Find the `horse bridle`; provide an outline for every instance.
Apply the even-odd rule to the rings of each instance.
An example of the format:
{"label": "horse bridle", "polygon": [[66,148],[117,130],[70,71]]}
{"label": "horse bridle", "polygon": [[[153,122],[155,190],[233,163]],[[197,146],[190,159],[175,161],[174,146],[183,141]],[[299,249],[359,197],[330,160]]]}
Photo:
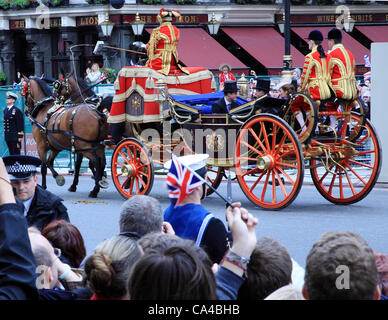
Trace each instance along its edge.
{"label": "horse bridle", "polygon": [[32,100],[34,106],[31,112],[27,108],[25,111],[26,115],[29,116],[31,116],[30,115],[34,117],[34,115],[38,108],[43,104],[49,101],[51,101],[55,100],[53,96],[44,97],[43,99],[39,100],[38,101],[34,99],[31,93],[30,80],[29,81],[25,81],[24,86],[21,93],[21,96],[25,97],[26,101],[27,99],[27,97]]}

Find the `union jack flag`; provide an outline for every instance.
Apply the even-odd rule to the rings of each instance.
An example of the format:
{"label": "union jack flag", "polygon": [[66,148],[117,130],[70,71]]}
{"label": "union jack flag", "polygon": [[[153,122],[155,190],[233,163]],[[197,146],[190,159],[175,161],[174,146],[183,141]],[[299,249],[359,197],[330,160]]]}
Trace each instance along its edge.
{"label": "union jack flag", "polygon": [[192,192],[204,183],[197,177],[186,167],[176,160],[176,157],[173,156],[171,166],[167,175],[167,186],[169,190],[169,199],[173,202],[174,206],[178,205]]}

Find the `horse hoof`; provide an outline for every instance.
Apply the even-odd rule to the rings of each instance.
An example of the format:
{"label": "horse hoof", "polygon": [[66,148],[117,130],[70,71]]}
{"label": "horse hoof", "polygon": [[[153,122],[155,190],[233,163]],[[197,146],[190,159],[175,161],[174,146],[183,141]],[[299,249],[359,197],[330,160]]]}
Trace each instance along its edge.
{"label": "horse hoof", "polygon": [[98,182],[98,183],[101,188],[106,189],[109,187],[109,183],[104,179],[103,179]]}
{"label": "horse hoof", "polygon": [[97,193],[94,193],[93,191],[89,193],[89,197],[92,198],[97,198]]}
{"label": "horse hoof", "polygon": [[67,190],[70,192],[76,192],[76,190],[77,188],[72,186]]}
{"label": "horse hoof", "polygon": [[59,175],[55,178],[55,179],[58,186],[63,186],[65,183],[65,178],[63,176]]}

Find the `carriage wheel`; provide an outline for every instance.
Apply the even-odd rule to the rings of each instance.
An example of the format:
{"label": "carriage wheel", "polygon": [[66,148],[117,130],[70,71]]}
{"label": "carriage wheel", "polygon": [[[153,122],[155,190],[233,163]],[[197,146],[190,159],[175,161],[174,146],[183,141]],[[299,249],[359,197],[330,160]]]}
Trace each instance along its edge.
{"label": "carriage wheel", "polygon": [[291,127],[296,133],[300,142],[302,143],[308,140],[315,129],[317,125],[317,108],[315,103],[310,97],[305,94],[301,93],[297,93],[292,95],[289,101],[285,114],[283,118]]}
{"label": "carriage wheel", "polygon": [[[207,171],[207,181],[210,182],[214,189],[217,189],[219,186],[222,180],[223,176],[223,169],[222,167],[218,167],[208,166]],[[207,196],[211,195],[214,191],[211,188],[207,188],[207,192],[206,194]]]}
{"label": "carriage wheel", "polygon": [[249,119],[241,128],[238,135],[236,144],[235,157],[236,175],[241,188],[247,197],[255,204],[266,209],[281,209],[291,204],[298,194],[303,183],[304,171],[304,159],[301,145],[296,134],[288,124],[283,120],[276,116],[268,114],[260,114]]}
{"label": "carriage wheel", "polygon": [[366,113],[364,103],[358,98],[352,102],[347,105],[345,111],[349,112],[353,115],[358,115],[357,119],[349,115],[337,116],[337,137],[340,138],[345,139],[349,141],[354,141],[359,138],[362,132],[363,126],[366,120]]}
{"label": "carriage wheel", "polygon": [[[348,147],[342,151],[343,157],[336,162],[330,161],[327,168],[319,166],[328,159],[320,158],[315,158],[311,160],[311,166],[317,166],[310,169],[313,181],[318,190],[326,199],[335,204],[343,204],[341,205],[351,204],[359,201],[366,197],[373,188],[377,180],[380,171],[381,163],[381,154],[380,143],[375,130],[370,122],[366,120],[365,124],[362,128],[360,136],[352,143],[346,141],[341,145]],[[358,123],[361,121],[360,116],[352,114],[351,118],[353,122]]]}
{"label": "carriage wheel", "polygon": [[134,195],[144,195],[149,193],[152,187],[154,179],[154,167],[149,153],[146,147],[136,139],[132,138],[128,138],[121,141],[116,147],[112,155],[111,165],[112,177],[115,187],[123,197],[128,198]]}

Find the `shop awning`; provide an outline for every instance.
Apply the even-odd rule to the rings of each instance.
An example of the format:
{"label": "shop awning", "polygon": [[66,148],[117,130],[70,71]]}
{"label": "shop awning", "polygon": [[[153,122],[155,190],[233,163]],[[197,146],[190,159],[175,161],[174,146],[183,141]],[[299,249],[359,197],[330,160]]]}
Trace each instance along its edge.
{"label": "shop awning", "polygon": [[[225,27],[221,29],[240,46],[259,62],[267,68],[283,68],[284,43],[284,39],[282,35],[277,32],[273,27],[250,27],[232,28]],[[302,67],[304,62],[304,56],[295,47],[291,46],[291,53],[294,67]]]}
{"label": "shop awning", "polygon": [[[232,72],[237,70],[244,71],[246,75],[249,68],[234,56],[207,33],[207,32],[200,28],[180,28],[180,39],[177,47],[179,59],[184,64],[189,67],[203,67],[212,70],[218,70],[222,63],[227,63],[233,68]],[[145,30],[152,34],[152,29],[148,28]]]}
{"label": "shop awning", "polygon": [[357,29],[373,42],[388,42],[388,25],[383,25],[381,26],[357,26],[356,29]]}
{"label": "shop awning", "polygon": [[[351,51],[355,59],[357,65],[364,64],[364,55],[370,55],[369,50],[356,40],[345,32],[342,30],[342,35],[343,37],[342,42],[345,47],[346,48]],[[328,47],[326,38],[328,33],[333,27],[293,27],[292,30],[303,39],[307,38],[309,33],[314,29],[321,31],[323,35],[324,39],[322,45],[325,51],[327,51]]]}

